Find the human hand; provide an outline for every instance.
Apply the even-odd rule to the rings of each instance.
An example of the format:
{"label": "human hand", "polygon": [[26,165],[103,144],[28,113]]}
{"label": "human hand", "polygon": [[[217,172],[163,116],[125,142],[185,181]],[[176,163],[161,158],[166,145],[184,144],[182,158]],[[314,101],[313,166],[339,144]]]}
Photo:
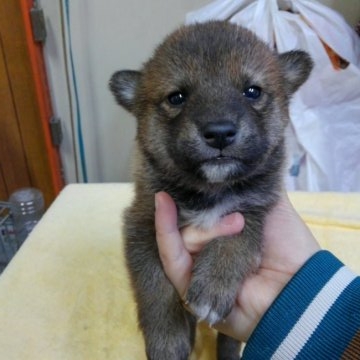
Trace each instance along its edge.
{"label": "human hand", "polygon": [[[310,257],[320,249],[316,241],[307,227],[292,206],[286,195],[284,193],[278,203],[268,215],[265,223],[262,260],[258,271],[248,277],[239,289],[238,295],[233,309],[227,318],[214,326],[218,330],[239,340],[246,341],[264,314],[276,297],[291,278]],[[224,217],[218,225],[208,231],[199,230],[193,227],[187,227],[179,231],[177,224],[177,213],[175,204],[168,194],[162,192],[155,195],[156,207],[155,220],[159,252],[166,274],[182,298],[185,294],[190,281],[193,259],[206,243],[219,236],[229,235],[240,232],[244,225],[244,219],[241,214],[235,213]]]}

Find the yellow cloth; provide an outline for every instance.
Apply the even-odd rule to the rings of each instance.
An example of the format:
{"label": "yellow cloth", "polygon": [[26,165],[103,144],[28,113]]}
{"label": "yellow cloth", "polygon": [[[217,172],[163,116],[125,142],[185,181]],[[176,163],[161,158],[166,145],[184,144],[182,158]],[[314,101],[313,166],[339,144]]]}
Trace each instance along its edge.
{"label": "yellow cloth", "polygon": [[[121,229],[121,213],[133,197],[133,188],[131,184],[68,185],[49,209],[0,278],[0,359],[53,360],[72,360],[111,359],[140,360],[145,359],[143,341],[136,323],[135,307],[127,278],[122,251]],[[323,246],[329,249],[360,274],[360,194],[324,194],[292,193],[291,199]],[[213,331],[203,326],[197,341],[195,358],[203,360],[213,359],[211,352],[214,347],[210,340],[213,336]]]}
{"label": "yellow cloth", "polygon": [[333,253],[356,273],[360,274],[360,193],[328,193],[294,192],[289,194],[290,199],[293,204],[304,220],[309,226],[312,232],[320,244],[322,248],[330,250]]}

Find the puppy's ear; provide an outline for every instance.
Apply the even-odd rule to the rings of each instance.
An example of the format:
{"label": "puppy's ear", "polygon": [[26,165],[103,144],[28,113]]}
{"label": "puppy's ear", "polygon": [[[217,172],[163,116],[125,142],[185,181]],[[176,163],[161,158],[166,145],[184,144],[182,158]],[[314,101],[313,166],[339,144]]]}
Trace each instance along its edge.
{"label": "puppy's ear", "polygon": [[116,101],[122,106],[129,111],[132,112],[135,104],[135,97],[137,88],[141,77],[141,73],[137,71],[123,70],[124,71],[119,71],[113,74],[111,78],[109,83],[109,87],[111,91],[115,97]]}
{"label": "puppy's ear", "polygon": [[279,55],[279,59],[280,63],[283,73],[285,79],[287,92],[290,96],[292,94],[306,81],[310,74],[313,67],[313,62],[310,56],[306,52],[299,50],[284,53]]}

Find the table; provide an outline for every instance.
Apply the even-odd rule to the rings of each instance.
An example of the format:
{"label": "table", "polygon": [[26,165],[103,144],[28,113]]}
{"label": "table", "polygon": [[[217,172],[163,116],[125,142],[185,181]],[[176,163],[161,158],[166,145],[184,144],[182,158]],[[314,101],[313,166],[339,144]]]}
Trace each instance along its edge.
{"label": "table", "polygon": [[[129,183],[117,184],[73,184],[66,187],[47,211],[0,278],[0,358],[8,360],[16,359],[39,360],[111,359],[140,360],[145,359],[143,340],[137,327],[135,307],[124,264],[121,230],[122,223],[121,214],[133,197],[133,185]],[[290,198],[324,248],[332,251],[355,271],[360,273],[360,194],[318,193],[291,193]],[[211,360],[214,332],[203,325],[197,340],[196,359]]]}

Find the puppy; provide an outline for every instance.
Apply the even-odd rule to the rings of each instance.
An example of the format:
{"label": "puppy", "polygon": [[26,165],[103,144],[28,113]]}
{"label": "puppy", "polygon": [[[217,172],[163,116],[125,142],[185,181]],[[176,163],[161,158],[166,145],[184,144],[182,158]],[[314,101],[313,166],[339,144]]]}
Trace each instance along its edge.
{"label": "puppy", "polygon": [[[138,319],[145,339],[147,358],[155,360],[188,360],[194,341],[196,318],[213,324],[225,318],[232,309],[239,286],[248,274],[256,270],[260,261],[264,217],[278,200],[282,184],[284,153],[284,130],[289,121],[288,108],[290,97],[308,77],[312,67],[310,56],[300,50],[277,55],[251,32],[228,22],[212,22],[182,27],[167,37],[140,71],[118,71],[110,79],[110,88],[119,104],[137,117],[135,173],[136,196],[125,216],[126,257],[138,308]],[[209,243],[196,258],[191,281],[185,300],[192,313],[184,309],[183,302],[165,275],[160,261],[156,243],[154,223],[154,193],[164,190],[171,195],[178,207],[179,226],[192,225],[204,228],[212,227],[223,215],[238,211],[245,215],[245,227],[241,234],[217,239]],[[218,359],[239,359],[239,348],[233,339],[221,335],[218,344]]]}

